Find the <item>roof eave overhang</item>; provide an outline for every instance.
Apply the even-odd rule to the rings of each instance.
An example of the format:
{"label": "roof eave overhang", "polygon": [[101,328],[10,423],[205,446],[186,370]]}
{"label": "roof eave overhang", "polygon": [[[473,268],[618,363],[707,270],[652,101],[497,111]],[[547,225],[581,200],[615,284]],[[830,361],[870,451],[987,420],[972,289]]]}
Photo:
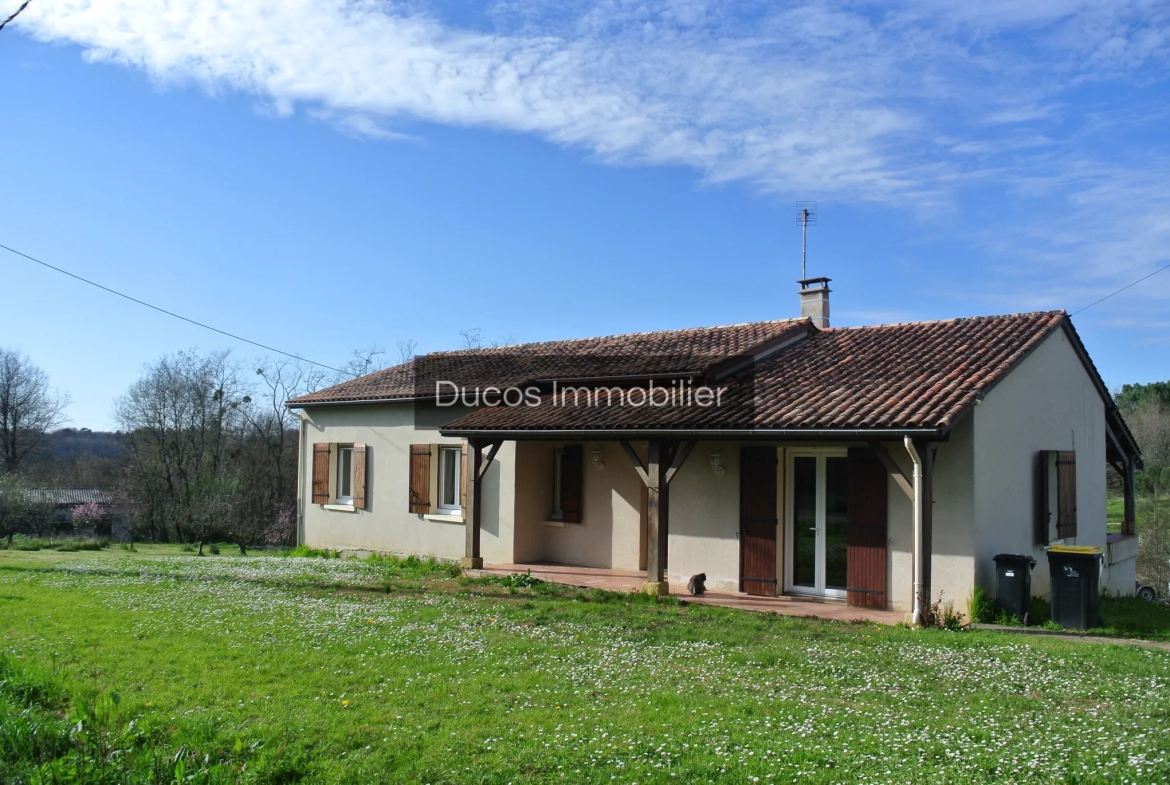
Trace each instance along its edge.
{"label": "roof eave overhang", "polygon": [[433,400],[433,396],[425,397],[403,397],[335,400],[336,401],[304,401],[290,400],[285,403],[286,409],[300,409],[308,407],[314,407],[348,405],[380,404],[393,403],[413,403]]}
{"label": "roof eave overhang", "polygon": [[901,439],[907,436],[927,440],[946,440],[950,429],[937,427],[873,428],[767,428],[675,429],[632,428],[626,429],[482,429],[456,428],[439,428],[440,433],[445,437],[525,441],[574,439],[579,440],[638,440],[668,438],[707,440],[832,440],[865,441]]}

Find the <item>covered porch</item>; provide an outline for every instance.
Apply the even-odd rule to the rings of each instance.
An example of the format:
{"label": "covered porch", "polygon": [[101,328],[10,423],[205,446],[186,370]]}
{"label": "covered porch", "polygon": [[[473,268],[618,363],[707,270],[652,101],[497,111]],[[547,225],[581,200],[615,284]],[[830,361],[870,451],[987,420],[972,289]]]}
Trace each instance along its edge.
{"label": "covered porch", "polygon": [[[906,616],[901,612],[872,608],[853,607],[842,601],[822,600],[791,595],[771,596],[758,596],[710,589],[700,596],[691,596],[684,585],[670,584],[669,594],[691,603],[836,621],[853,622],[866,621],[890,625],[904,622]],[[578,566],[544,562],[527,564],[488,564],[481,569],[468,571],[472,575],[502,575],[531,573],[533,577],[549,583],[623,593],[641,592],[646,579],[646,572]]]}
{"label": "covered porch", "polygon": [[[931,518],[927,504],[935,444],[906,438],[908,433],[871,431],[828,434],[726,433],[720,439],[665,438],[660,434],[601,434],[597,433],[509,434],[509,440],[468,433],[468,514],[464,568],[500,573],[532,571],[539,579],[568,585],[686,597],[689,601],[819,618],[900,623],[914,607],[913,596],[928,597],[930,581]],[[487,529],[495,538],[487,553],[481,546],[485,512],[480,503],[495,456],[506,444],[512,473],[497,475],[501,496],[492,491]],[[690,575],[707,574],[707,595],[693,599],[686,588]],[[910,454],[926,457],[921,471],[913,473]],[[896,464],[889,451],[900,449],[906,470]]]}

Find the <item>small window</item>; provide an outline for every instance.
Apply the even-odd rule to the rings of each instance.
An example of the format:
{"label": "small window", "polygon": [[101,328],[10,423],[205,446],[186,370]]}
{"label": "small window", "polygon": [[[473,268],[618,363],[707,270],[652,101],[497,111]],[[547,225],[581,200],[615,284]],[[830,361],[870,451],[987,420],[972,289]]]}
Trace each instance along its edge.
{"label": "small window", "polygon": [[441,447],[439,453],[439,470],[438,479],[439,501],[439,511],[456,513],[461,512],[462,462],[462,447]]}
{"label": "small window", "polygon": [[553,482],[552,509],[550,515],[550,520],[558,521],[563,520],[563,473],[562,469],[563,465],[564,447],[557,446],[554,450],[553,463]]}
{"label": "small window", "polygon": [[336,501],[348,503],[353,501],[353,445],[338,445],[337,474],[337,492]]}

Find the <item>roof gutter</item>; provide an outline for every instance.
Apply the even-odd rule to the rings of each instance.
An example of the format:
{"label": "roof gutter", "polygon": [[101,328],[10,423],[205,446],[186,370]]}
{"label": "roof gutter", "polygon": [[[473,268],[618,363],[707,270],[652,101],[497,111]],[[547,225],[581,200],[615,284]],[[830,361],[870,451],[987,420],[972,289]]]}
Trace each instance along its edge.
{"label": "roof gutter", "polygon": [[302,409],[308,407],[370,404],[393,403],[412,403],[433,400],[435,396],[426,396],[424,397],[406,397],[338,400],[334,401],[314,401],[299,403],[290,400],[285,403],[285,409]]}
{"label": "roof gutter", "polygon": [[469,438],[488,438],[514,440],[603,439],[683,438],[690,439],[727,439],[731,438],[788,439],[805,438],[859,440],[901,440],[908,437],[944,440],[948,432],[947,428],[849,428],[843,429],[821,428],[811,429],[807,428],[683,429],[660,428],[656,429],[520,429],[504,430],[452,428],[439,428],[443,436]]}

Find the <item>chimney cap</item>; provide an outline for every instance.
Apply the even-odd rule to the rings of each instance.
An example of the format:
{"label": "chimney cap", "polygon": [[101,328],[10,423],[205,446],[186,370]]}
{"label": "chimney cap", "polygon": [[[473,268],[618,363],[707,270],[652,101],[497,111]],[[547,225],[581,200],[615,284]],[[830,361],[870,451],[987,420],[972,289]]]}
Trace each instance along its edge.
{"label": "chimney cap", "polygon": [[802,289],[807,289],[814,285],[823,285],[826,289],[831,279],[826,277],[815,277],[811,278],[798,280],[797,283],[800,284]]}

